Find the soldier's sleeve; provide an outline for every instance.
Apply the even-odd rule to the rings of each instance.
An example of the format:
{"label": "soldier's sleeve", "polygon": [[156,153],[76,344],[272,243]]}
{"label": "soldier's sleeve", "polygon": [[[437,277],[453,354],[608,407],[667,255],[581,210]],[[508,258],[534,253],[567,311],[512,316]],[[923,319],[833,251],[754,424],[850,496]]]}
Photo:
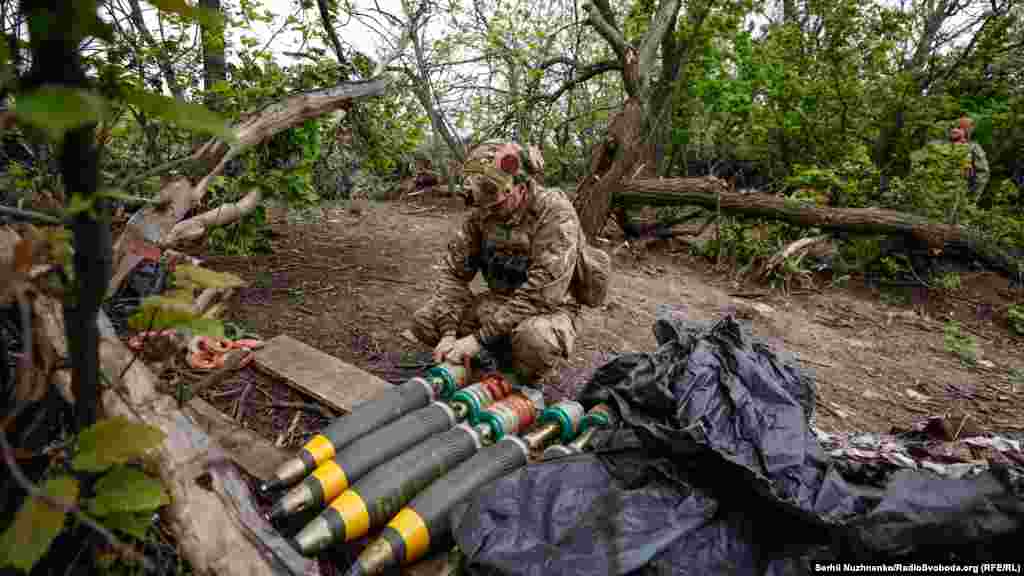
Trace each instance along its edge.
{"label": "soldier's sleeve", "polygon": [[974,166],[977,179],[977,189],[976,196],[980,197],[985,190],[990,177],[990,170],[985,151],[979,144],[974,144],[975,153]]}
{"label": "soldier's sleeve", "polygon": [[488,317],[480,319],[481,327],[477,335],[482,344],[487,345],[502,336],[509,334],[520,323],[527,318],[535,315],[553,312],[562,304],[570,287],[578,256],[578,247],[580,232],[579,223],[572,205],[563,200],[552,204],[540,218],[536,234],[531,243],[531,261],[526,282],[512,293],[509,298]]}
{"label": "soldier's sleeve", "polygon": [[447,253],[443,256],[435,290],[435,298],[439,301],[441,313],[438,319],[438,328],[442,335],[456,333],[462,312],[472,303],[473,296],[469,285],[479,269],[480,231],[479,223],[474,217],[469,217],[464,222],[458,233],[449,243]]}

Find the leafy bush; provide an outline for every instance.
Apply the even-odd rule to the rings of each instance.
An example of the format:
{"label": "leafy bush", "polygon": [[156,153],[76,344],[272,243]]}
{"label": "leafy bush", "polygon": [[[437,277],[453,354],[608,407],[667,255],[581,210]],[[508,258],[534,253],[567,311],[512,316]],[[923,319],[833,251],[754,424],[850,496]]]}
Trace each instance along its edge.
{"label": "leafy bush", "polygon": [[961,279],[958,273],[954,272],[947,272],[949,273],[942,274],[939,279],[939,284],[943,289],[953,291],[959,289],[961,286]]}
{"label": "leafy bush", "polygon": [[946,142],[933,142],[911,153],[911,173],[905,178],[894,178],[883,202],[889,207],[918,214],[934,220],[950,223],[959,223],[963,214],[968,213],[975,207],[968,193],[967,181],[961,175],[963,169],[969,165],[970,158],[967,146],[952,145]]}
{"label": "leafy bush", "polygon": [[[85,515],[111,530],[131,538],[144,539],[157,509],[170,503],[169,495],[158,478],[149,475],[135,464],[151,450],[163,443],[164,435],[159,429],[120,417],[101,420],[82,431],[66,458],[54,458],[41,487],[43,495],[76,507]],[[11,524],[0,536],[0,564],[28,572],[46,553],[65,526],[66,512],[32,496],[26,498]]]}
{"label": "leafy bush", "polygon": [[1008,322],[1011,331],[1019,335],[1024,335],[1024,306],[1018,305],[1010,305],[1007,312]]}
{"label": "leafy bush", "polygon": [[858,144],[849,147],[849,152],[831,167],[825,168],[814,166],[796,165],[793,176],[786,179],[786,185],[803,190],[811,190],[817,192],[808,196],[795,195],[796,198],[817,201],[823,196],[829,199],[825,204],[841,207],[867,207],[877,196],[879,173],[871,159],[866,146]]}
{"label": "leafy bush", "polygon": [[977,361],[977,345],[974,337],[968,334],[964,334],[958,322],[954,321],[949,321],[944,328],[944,337],[946,349],[958,357],[962,363],[969,365],[974,365]]}

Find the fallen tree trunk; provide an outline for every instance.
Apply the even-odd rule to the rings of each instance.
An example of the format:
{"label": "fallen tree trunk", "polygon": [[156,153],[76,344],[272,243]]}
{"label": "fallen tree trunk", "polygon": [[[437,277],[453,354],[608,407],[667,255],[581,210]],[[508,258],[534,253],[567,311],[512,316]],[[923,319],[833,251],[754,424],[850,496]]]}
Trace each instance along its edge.
{"label": "fallen tree trunk", "polygon": [[172,179],[163,186],[156,205],[143,208],[132,216],[114,246],[113,278],[106,296],[113,296],[128,272],[144,258],[143,253],[155,246],[168,247],[180,241],[201,237],[211,225],[224,225],[240,218],[257,206],[261,199],[258,193],[251,193],[240,201],[221,210],[216,208],[185,220],[185,216],[201,203],[212,179],[220,174],[228,162],[246,150],[284,130],[294,127],[310,119],[348,107],[353,100],[381,94],[388,86],[387,78],[372,81],[342,84],[329,88],[296,94],[240,119],[233,128],[238,141],[231,146],[217,139],[211,139],[196,150],[185,162],[184,172],[188,175]]}
{"label": "fallen tree trunk", "polygon": [[861,234],[906,235],[933,250],[964,249],[993,269],[1015,275],[1021,274],[1020,264],[1002,249],[987,242],[965,227],[934,222],[916,215],[897,211],[872,208],[842,208],[822,207],[781,197],[757,193],[738,193],[730,190],[726,181],[713,177],[665,179],[637,179],[621,182],[612,199],[614,207],[696,205],[747,216],[782,220],[803,226]]}

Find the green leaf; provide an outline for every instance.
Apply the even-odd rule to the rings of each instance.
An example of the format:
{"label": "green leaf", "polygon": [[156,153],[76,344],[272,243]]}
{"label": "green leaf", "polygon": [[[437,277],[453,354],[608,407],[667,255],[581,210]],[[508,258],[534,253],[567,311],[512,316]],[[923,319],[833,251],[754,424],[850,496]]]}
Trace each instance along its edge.
{"label": "green leaf", "polygon": [[175,267],[174,276],[176,281],[187,282],[193,282],[203,288],[232,288],[244,286],[245,282],[239,277],[233,274],[225,272],[218,272],[197,266],[191,265],[179,265]]}
{"label": "green leaf", "polygon": [[[10,565],[27,572],[45,555],[53,541],[63,528],[65,519],[65,512],[35,498],[28,498],[22,505],[16,514],[13,522],[0,537],[0,565]],[[68,476],[60,476],[46,481],[42,488],[43,493],[50,497],[61,500],[69,504],[77,503],[79,488],[76,480]]]}
{"label": "green leaf", "polygon": [[224,337],[224,331],[222,323],[218,320],[210,318],[204,318],[195,314],[190,303],[176,298],[171,298],[164,296],[152,296],[145,299],[140,307],[128,320],[129,327],[135,330],[178,328],[188,329],[195,335],[204,335],[214,337]]}
{"label": "green leaf", "polygon": [[103,524],[109,528],[116,530],[140,540],[144,540],[153,521],[151,512],[142,512],[138,513],[128,512],[118,512],[107,515],[103,519]]}
{"label": "green leaf", "polygon": [[61,140],[66,132],[83,126],[100,122],[106,115],[107,108],[106,101],[99,96],[83,90],[50,85],[46,85],[17,98],[14,110],[15,115],[19,121],[35,126],[45,131],[55,141]]}
{"label": "green leaf", "polygon": [[115,417],[102,420],[91,426],[80,434],[78,442],[78,452],[72,462],[72,466],[76,471],[101,472],[114,465],[123,463],[140,456],[158,445],[164,440],[165,434],[157,428],[122,417]]}
{"label": "green leaf", "polygon": [[230,143],[236,141],[236,135],[225,118],[201,105],[183,102],[157,94],[136,90],[126,92],[124,97],[127,102],[136,106],[147,113],[163,118],[184,128],[212,134]]}
{"label": "green leaf", "polygon": [[135,467],[119,465],[98,480],[95,486],[95,496],[90,505],[90,511],[99,517],[121,512],[151,512],[162,506],[170,503],[169,497],[160,481],[147,475]]}
{"label": "green leaf", "polygon": [[68,216],[73,216],[87,212],[91,212],[94,205],[94,198],[92,197],[86,199],[82,194],[75,192],[77,193],[73,193],[67,207],[64,210]]}
{"label": "green leaf", "polygon": [[194,6],[189,4],[183,0],[148,0],[161,11],[173,13],[188,19],[198,21],[203,27],[213,28],[222,26],[224,22],[223,15],[217,11],[203,6]]}

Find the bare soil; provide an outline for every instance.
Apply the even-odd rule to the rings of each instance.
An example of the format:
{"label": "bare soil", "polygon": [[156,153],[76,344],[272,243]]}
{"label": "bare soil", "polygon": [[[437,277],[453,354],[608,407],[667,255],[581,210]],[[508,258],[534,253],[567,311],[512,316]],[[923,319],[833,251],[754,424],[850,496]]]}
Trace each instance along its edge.
{"label": "bare soil", "polygon": [[[714,320],[729,312],[750,323],[755,334],[798,357],[816,379],[818,388],[816,425],[824,431],[890,432],[932,415],[966,414],[980,432],[1024,431],[1024,342],[1006,329],[1006,307],[1022,297],[1008,290],[1006,279],[990,273],[962,274],[962,287],[954,292],[907,288],[899,298],[866,288],[861,278],[851,278],[847,288],[834,287],[819,277],[814,286],[785,295],[766,286],[735,281],[731,271],[690,255],[685,246],[669,241],[617,250],[622,238],[611,237],[608,248],[615,251],[615,271],[606,307],[586,310],[576,350],[549,400],[576,394],[593,370],[619,353],[651,351],[655,346],[652,326],[660,305],[697,320]],[[356,213],[343,207],[322,209],[304,214],[272,213],[272,253],[241,257],[201,255],[211,269],[234,272],[250,283],[232,299],[226,319],[266,339],[284,333],[397,384],[429,367],[429,349],[400,337],[414,311],[429,298],[438,260],[465,213],[458,201],[418,197],[416,202],[369,203]],[[327,421],[313,409],[304,409],[293,427],[295,407],[283,405],[246,407],[243,419],[246,425],[284,446],[295,446]],[[313,403],[285,385],[246,370],[202,396],[231,416],[242,392],[259,404]],[[976,341],[975,364],[962,360],[945,341],[946,320],[959,320],[962,334]]]}

